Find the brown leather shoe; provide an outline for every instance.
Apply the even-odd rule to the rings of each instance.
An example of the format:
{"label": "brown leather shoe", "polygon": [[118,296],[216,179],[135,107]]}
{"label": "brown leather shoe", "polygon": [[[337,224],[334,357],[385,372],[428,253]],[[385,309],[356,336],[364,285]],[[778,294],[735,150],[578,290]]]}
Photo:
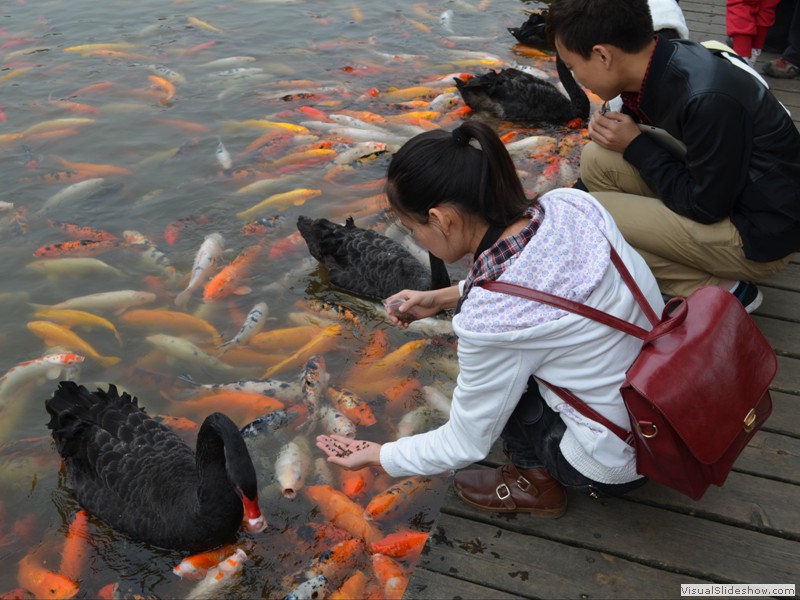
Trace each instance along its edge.
{"label": "brown leather shoe", "polygon": [[483,469],[460,471],[455,476],[454,487],[457,494],[463,501],[471,506],[493,512],[525,512],[544,517],[555,518],[562,516],[566,509],[567,500],[564,488],[543,468],[519,469],[510,463],[495,469]]}

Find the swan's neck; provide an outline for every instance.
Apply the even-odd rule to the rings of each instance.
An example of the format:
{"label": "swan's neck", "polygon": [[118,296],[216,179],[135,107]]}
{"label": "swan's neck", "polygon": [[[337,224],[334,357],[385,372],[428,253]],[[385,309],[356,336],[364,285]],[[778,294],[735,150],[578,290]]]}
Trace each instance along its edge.
{"label": "swan's neck", "polygon": [[570,98],[571,105],[574,107],[575,113],[583,118],[587,118],[589,114],[590,104],[587,96],[583,89],[574,78],[570,69],[568,69],[560,57],[557,54],[556,61],[557,73],[561,82]]}

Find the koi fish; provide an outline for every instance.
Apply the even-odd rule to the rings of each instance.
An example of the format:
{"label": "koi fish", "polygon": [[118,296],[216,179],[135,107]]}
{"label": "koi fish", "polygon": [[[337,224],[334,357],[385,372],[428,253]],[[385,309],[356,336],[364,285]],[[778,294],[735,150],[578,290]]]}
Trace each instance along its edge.
{"label": "koi fish", "polygon": [[164,93],[163,97],[159,99],[160,104],[165,104],[174,98],[175,92],[175,87],[173,83],[162,77],[153,75],[149,75],[148,78],[151,82],[151,88]]}
{"label": "koi fish", "polygon": [[88,257],[124,247],[124,244],[115,240],[70,240],[70,241],[46,245],[38,248],[34,251],[33,255],[39,257]]}
{"label": "koi fish", "polygon": [[259,394],[270,396],[286,402],[295,402],[300,396],[302,392],[300,384],[296,382],[288,382],[275,379],[263,379],[241,380],[232,383],[224,384],[201,384],[189,375],[184,374],[179,376],[179,378],[195,387],[200,387],[209,390],[226,390]]}
{"label": "koi fish", "polygon": [[220,136],[217,136],[219,143],[216,150],[215,155],[218,162],[222,168],[226,171],[230,171],[232,167],[232,160],[230,154],[225,146],[222,141]]}
{"label": "koi fish", "polygon": [[376,423],[376,419],[371,408],[366,402],[353,392],[349,390],[330,387],[327,390],[328,397],[336,407],[356,425],[370,426]]}
{"label": "koi fish", "polygon": [[76,297],[51,305],[31,304],[35,309],[40,310],[45,308],[58,309],[68,309],[85,310],[89,312],[102,311],[110,311],[119,314],[131,307],[153,302],[156,298],[155,293],[133,290],[117,290]]}
{"label": "koi fish", "polygon": [[372,555],[372,561],[373,571],[382,588],[383,596],[386,600],[401,600],[409,581],[409,577],[402,565],[392,558],[386,555],[378,553]]}
{"label": "koi fish", "polygon": [[343,493],[325,485],[309,486],[305,488],[307,497],[318,506],[323,517],[334,525],[348,532],[356,538],[360,538],[369,544],[379,540],[383,537],[381,531],[371,522],[365,519],[364,510],[360,505],[349,498]]}
{"label": "koi fish", "polygon": [[386,355],[372,364],[368,365],[362,369],[364,377],[370,380],[379,380],[388,378],[403,366],[414,360],[425,348],[431,344],[430,339],[420,339],[407,342],[394,351]]}
{"label": "koi fish", "polygon": [[326,318],[336,320],[345,320],[351,322],[355,327],[360,328],[361,324],[355,313],[348,308],[340,304],[333,303],[313,298],[304,300],[300,300],[295,303],[295,306],[320,315]]}
{"label": "koi fish", "polygon": [[37,599],[66,599],[74,597],[78,593],[79,588],[76,582],[43,567],[30,555],[26,555],[19,563],[17,578],[19,585],[26,590],[34,594]]}
{"label": "koi fish", "polygon": [[264,352],[277,351],[284,351],[288,348],[296,348],[306,343],[315,337],[319,331],[318,327],[311,325],[306,325],[258,332],[249,341],[250,346]]}
{"label": "koi fish", "polygon": [[75,515],[69,526],[65,539],[61,554],[61,561],[59,570],[59,574],[73,581],[78,581],[83,567],[90,549],[89,545],[88,522],[88,513],[84,510],[79,510]]}
{"label": "koi fish", "polygon": [[324,432],[328,435],[338,435],[352,439],[356,436],[356,424],[346,416],[328,404],[323,404],[318,407],[318,419]]}
{"label": "koi fish", "polygon": [[95,50],[117,50],[122,51],[133,50],[139,48],[135,44],[127,43],[94,43],[92,44],[88,44],[72,46],[63,49],[64,52],[86,53]]}
{"label": "koi fish", "polygon": [[74,240],[92,240],[99,241],[103,240],[112,241],[117,240],[116,236],[108,232],[88,226],[82,226],[78,224],[48,219],[48,225],[59,230]]}
{"label": "koi fish", "polygon": [[221,344],[221,336],[214,326],[202,318],[181,312],[164,309],[135,309],[124,312],[119,318],[120,322],[133,328],[140,328],[162,333],[167,332],[172,332],[178,335],[187,336],[197,335],[204,341],[209,340],[216,345]]}
{"label": "koi fish", "polygon": [[323,329],[315,338],[308,342],[284,360],[272,366],[263,373],[262,378],[268,378],[286,369],[294,367],[304,363],[312,356],[316,354],[323,354],[337,344],[337,338],[341,335],[343,327],[339,324],[333,324]]}
{"label": "koi fish", "polygon": [[397,426],[397,434],[398,438],[407,437],[419,433],[425,432],[439,427],[445,423],[449,417],[449,412],[443,412],[429,406],[422,406],[414,409],[405,414],[400,420]]}
{"label": "koi fish", "polygon": [[223,33],[222,30],[202,20],[193,16],[187,18],[188,24],[204,29],[215,32],[219,33]]}
{"label": "koi fish", "polygon": [[49,321],[32,321],[27,324],[27,328],[35,335],[40,338],[50,347],[57,346],[78,352],[91,358],[98,361],[103,367],[107,368],[116,364],[121,360],[120,357],[102,356],[89,344],[79,336],[66,327]]}
{"label": "koi fish", "polygon": [[374,473],[371,467],[366,467],[356,470],[341,469],[339,479],[340,487],[341,491],[351,499],[357,499],[364,495],[372,485],[375,478]]}
{"label": "koi fish", "polygon": [[189,283],[185,289],[177,295],[174,302],[177,306],[182,307],[186,305],[191,294],[206,278],[216,263],[224,248],[224,238],[218,233],[213,233],[206,236],[195,256]]}
{"label": "koi fish", "polygon": [[105,178],[92,178],[74,183],[64,188],[46,200],[39,212],[47,213],[49,211],[74,201],[79,198],[84,198],[89,197],[103,188],[105,182]]}
{"label": "koi fish", "polygon": [[317,575],[299,584],[284,596],[282,600],[309,600],[326,597],[328,582],[327,578],[323,575]]}
{"label": "koi fish", "polygon": [[16,391],[29,382],[43,378],[52,380],[59,377],[64,369],[80,364],[85,360],[84,356],[70,352],[63,352],[54,354],[48,354],[32,360],[21,362],[7,371],[0,380],[0,409],[4,406],[8,400],[14,397]]}
{"label": "koi fish", "polygon": [[191,579],[203,577],[210,568],[217,566],[224,559],[232,554],[235,550],[235,545],[225,545],[213,550],[192,555],[184,559],[177,565],[173,569],[173,573],[182,578],[186,577]]}
{"label": "koi fish", "polygon": [[42,309],[34,313],[34,316],[41,320],[47,320],[55,322],[68,327],[81,327],[90,328],[95,326],[105,328],[113,333],[118,343],[122,346],[122,341],[118,331],[112,323],[106,319],[88,312],[70,309]]}
{"label": "koi fish", "polygon": [[261,436],[268,436],[276,431],[293,423],[302,413],[295,407],[288,409],[277,409],[255,419],[243,427],[242,426],[241,432],[245,441]]}
{"label": "koi fish", "polygon": [[421,532],[412,530],[400,531],[389,534],[382,539],[370,545],[370,551],[374,554],[380,553],[395,558],[400,558],[406,560],[413,561],[418,559],[427,540],[429,534],[425,532]]}
{"label": "koi fish", "polygon": [[312,462],[311,449],[305,436],[297,436],[281,447],[275,462],[275,477],[285,498],[294,499],[298,491],[304,486],[305,480],[309,474]]}
{"label": "koi fish", "polygon": [[207,353],[191,342],[185,339],[165,334],[154,334],[144,338],[161,352],[173,358],[204,368],[208,368],[220,372],[232,372],[234,368],[215,357]]}
{"label": "koi fish", "polygon": [[446,395],[436,388],[432,386],[422,386],[423,397],[430,408],[437,410],[446,415],[449,415],[452,402],[451,398]]}
{"label": "koi fish", "polygon": [[268,308],[266,302],[260,302],[251,309],[238,333],[230,340],[219,346],[219,357],[229,349],[235,346],[245,344],[264,327],[268,314]]}
{"label": "koi fish", "polygon": [[60,157],[55,157],[66,169],[74,171],[88,174],[92,177],[107,177],[132,175],[134,173],[129,169],[111,165],[73,162]]}
{"label": "koi fish", "polygon": [[290,191],[272,195],[251,207],[236,214],[238,219],[251,220],[257,217],[265,208],[282,207],[290,204],[296,206],[300,206],[310,199],[320,196],[323,192],[319,189],[297,188]]}
{"label": "koi fish", "polygon": [[321,398],[325,392],[329,379],[324,358],[321,354],[317,354],[308,358],[306,362],[301,380],[301,390],[304,404],[307,410],[309,419],[308,423],[315,423],[318,417],[317,412]]}
{"label": "koi fish", "polygon": [[123,237],[128,247],[140,251],[141,261],[144,265],[156,271],[160,272],[161,276],[168,281],[175,281],[181,277],[176,268],[172,265],[170,260],[165,253],[159,250],[155,243],[136,230],[127,230],[123,232]]}
{"label": "koi fish", "polygon": [[207,573],[204,579],[186,596],[187,600],[194,600],[204,598],[224,597],[226,592],[242,572],[247,555],[243,550],[237,548],[235,552],[221,562],[216,567],[212,567]]}
{"label": "koi fish", "polygon": [[330,593],[327,597],[328,600],[351,600],[355,598],[365,598],[380,597],[380,594],[375,595],[369,594],[369,578],[365,572],[359,569],[352,573],[337,590]]}
{"label": "koi fish", "polygon": [[372,498],[363,512],[365,520],[387,520],[395,518],[406,511],[412,506],[415,496],[429,488],[433,480],[419,476],[412,476],[399,481]]}
{"label": "koi fish", "polygon": [[217,301],[231,294],[245,294],[250,292],[250,287],[240,285],[241,280],[248,276],[256,260],[264,247],[260,242],[246,248],[229,264],[207,282],[204,288],[203,298],[205,302]]}
{"label": "koi fish", "polygon": [[356,538],[341,541],[332,546],[329,550],[321,553],[300,573],[295,575],[294,578],[313,579],[321,576],[334,585],[350,573],[365,549],[365,544],[363,540]]}

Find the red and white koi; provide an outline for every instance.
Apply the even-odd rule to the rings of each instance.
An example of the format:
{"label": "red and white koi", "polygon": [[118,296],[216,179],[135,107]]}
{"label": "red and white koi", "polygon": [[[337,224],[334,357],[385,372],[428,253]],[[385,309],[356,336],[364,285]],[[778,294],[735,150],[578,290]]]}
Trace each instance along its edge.
{"label": "red and white koi", "polygon": [[264,302],[260,302],[252,308],[246,317],[242,326],[237,334],[230,340],[221,345],[218,349],[219,351],[219,357],[232,347],[246,344],[254,336],[262,330],[266,322],[268,314],[268,305]]}
{"label": "red and white koi", "polygon": [[203,284],[215,265],[217,260],[224,250],[224,238],[218,233],[212,233],[206,236],[195,256],[189,282],[186,288],[177,295],[174,301],[177,306],[181,307],[185,306],[194,290],[202,284]]}
{"label": "red and white koi", "polygon": [[70,352],[61,352],[63,353],[48,354],[35,359],[22,362],[8,370],[0,380],[0,409],[6,404],[22,386],[32,381],[48,379],[53,380],[61,376],[63,370],[81,363],[85,360],[84,356]]}
{"label": "red and white koi", "polygon": [[206,574],[209,569],[216,566],[226,558],[235,552],[236,548],[232,545],[225,545],[218,548],[189,556],[184,559],[177,565],[173,569],[173,573],[181,578],[185,577],[190,579],[199,578]]}
{"label": "red and white koi", "polygon": [[168,281],[173,282],[180,278],[180,274],[172,264],[166,254],[159,250],[155,243],[138,231],[130,230],[123,231],[123,237],[129,248],[141,251],[141,260],[144,265],[149,268],[158,271]]}
{"label": "red and white koi", "polygon": [[230,586],[235,583],[242,571],[244,566],[244,562],[247,558],[247,554],[238,547],[235,552],[226,558],[215,567],[209,569],[204,579],[186,595],[187,600],[192,600],[209,598],[224,597]]}
{"label": "red and white koi", "polygon": [[201,384],[189,375],[180,375],[180,379],[189,383],[195,387],[200,387],[211,390],[226,390],[266,395],[276,398],[285,402],[295,402],[302,394],[300,382],[288,382],[270,378],[249,380],[243,379],[231,383]]}

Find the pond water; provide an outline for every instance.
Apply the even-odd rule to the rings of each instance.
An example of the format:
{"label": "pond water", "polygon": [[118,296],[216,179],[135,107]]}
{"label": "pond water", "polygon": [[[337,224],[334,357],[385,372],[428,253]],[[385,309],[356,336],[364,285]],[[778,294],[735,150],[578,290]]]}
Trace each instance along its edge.
{"label": "pond water", "polygon": [[[322,351],[331,387],[356,389],[376,412],[376,425],[358,427],[358,436],[383,442],[397,437],[400,419],[424,401],[426,385],[448,395],[456,378],[455,341],[450,334],[392,328],[377,305],[333,289],[295,231],[298,215],[342,221],[352,215],[359,226],[384,231],[392,220],[380,196],[390,153],[416,132],[435,127],[452,128],[466,118],[482,118],[513,140],[542,135],[538,142],[514,153],[526,190],[539,191],[572,183],[585,131],[560,127],[539,128],[467,113],[451,82],[455,73],[480,73],[519,64],[538,68],[555,81],[554,59],[521,49],[506,28],[522,25],[534,4],[503,0],[453,0],[413,3],[340,0],[107,0],[6,0],[0,9],[0,281],[0,374],[70,343],[40,334],[30,322],[57,319],[42,310],[78,296],[124,290],[131,292],[110,307],[80,305],[80,309],[104,320],[69,326],[96,355],[69,348],[87,357],[77,370],[61,374],[93,388],[113,383],[137,397],[148,412],[172,419],[192,447],[197,426],[212,409],[228,413],[241,427],[264,412],[260,405],[240,406],[227,399],[193,408],[186,401],[200,393],[180,375],[206,384],[270,376],[297,384],[304,371],[305,357],[281,364],[332,323],[341,327]],[[79,507],[67,488],[49,432],[44,404],[58,382],[34,376],[0,399],[0,588],[0,593],[20,587],[18,576],[31,562],[58,573],[66,531]],[[281,431],[258,445],[257,467],[268,530],[259,534],[241,533],[238,544],[247,554],[242,576],[223,594],[228,597],[283,597],[303,570],[339,539],[304,541],[299,526],[326,521],[321,509],[301,490],[293,500],[281,495],[274,482],[274,463],[282,446],[298,433]],[[88,551],[80,567],[78,598],[96,598],[108,584],[119,584],[117,596],[186,597],[198,583],[171,573],[183,555],[133,542],[90,517]],[[269,310],[264,332],[294,328],[296,334],[229,350],[218,366],[186,358],[150,337],[158,333],[194,343],[214,356],[214,344],[183,321],[155,321],[153,310],[172,310],[197,317],[229,341],[238,332],[251,308],[263,301]],[[261,253],[230,294],[204,303],[202,284],[181,308],[173,300],[184,289],[199,246],[210,233],[220,233],[225,248],[215,272],[258,243]],[[435,477],[397,516],[376,522],[382,536],[405,530],[428,531],[450,480]],[[329,592],[358,570],[366,574],[365,594],[376,585],[368,552],[339,570]],[[114,234],[117,242],[85,243],[81,255],[66,241],[90,239],[74,225]],[[364,382],[365,365],[377,366],[384,355],[424,338],[401,360],[378,369]],[[394,482],[378,474],[354,500],[363,506]],[[339,473],[317,474],[314,481],[339,486]],[[407,577],[416,562],[414,555],[396,558]],[[454,280],[465,273],[464,264],[450,267]],[[144,305],[127,306],[133,297],[144,297]],[[312,460],[322,457],[312,443]],[[423,420],[416,430],[435,426]]]}

